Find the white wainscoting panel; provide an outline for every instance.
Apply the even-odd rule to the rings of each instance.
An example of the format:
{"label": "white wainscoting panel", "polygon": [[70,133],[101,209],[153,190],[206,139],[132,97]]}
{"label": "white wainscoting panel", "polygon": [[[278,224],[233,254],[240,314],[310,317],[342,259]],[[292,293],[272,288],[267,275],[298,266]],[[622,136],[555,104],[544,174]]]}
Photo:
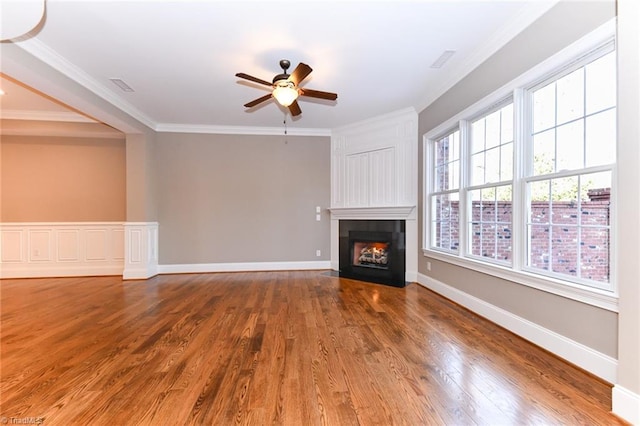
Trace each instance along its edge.
{"label": "white wainscoting panel", "polygon": [[158,274],[158,222],[126,222],[124,228],[124,266],[123,279],[131,280],[146,279],[154,276]]}
{"label": "white wainscoting panel", "polygon": [[51,262],[53,259],[51,255],[53,243],[54,232],[54,228],[30,228],[28,231],[28,242],[30,250],[28,251],[28,255],[30,262]]}
{"label": "white wainscoting panel", "polygon": [[22,278],[76,276],[121,275],[124,268],[124,223],[117,222],[39,223],[0,223],[0,278]]}
{"label": "white wainscoting panel", "polygon": [[[80,262],[80,229],[61,229],[56,233],[57,251],[57,262]],[[91,248],[87,245],[87,251]]]}
{"label": "white wainscoting panel", "polygon": [[2,229],[0,243],[1,256],[0,259],[3,264],[13,264],[25,262],[25,255],[26,251],[23,247],[25,242],[23,235],[26,231],[23,229],[17,228],[19,229]]}

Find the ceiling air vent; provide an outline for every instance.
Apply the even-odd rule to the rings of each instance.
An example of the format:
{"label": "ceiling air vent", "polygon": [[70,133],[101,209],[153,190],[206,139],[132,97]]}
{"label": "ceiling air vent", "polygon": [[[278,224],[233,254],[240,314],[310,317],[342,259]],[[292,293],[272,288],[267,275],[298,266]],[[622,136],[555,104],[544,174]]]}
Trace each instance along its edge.
{"label": "ceiling air vent", "polygon": [[441,68],[456,52],[457,51],[451,50],[445,50],[440,56],[430,67],[430,68],[437,69]]}
{"label": "ceiling air vent", "polygon": [[122,80],[117,78],[110,78],[109,80],[119,87],[122,91],[127,92],[134,92],[134,89],[132,88],[126,83]]}

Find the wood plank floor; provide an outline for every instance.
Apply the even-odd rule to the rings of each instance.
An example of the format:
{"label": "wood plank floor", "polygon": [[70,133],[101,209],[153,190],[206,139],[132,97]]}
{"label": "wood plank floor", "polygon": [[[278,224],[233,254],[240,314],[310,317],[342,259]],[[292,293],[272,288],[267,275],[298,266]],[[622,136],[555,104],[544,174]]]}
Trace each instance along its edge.
{"label": "wood plank floor", "polygon": [[147,281],[122,281],[117,277],[8,280],[1,281],[1,372],[0,415],[7,419],[42,419],[45,425],[274,425],[520,425],[533,424],[598,425],[625,424],[610,412],[610,386],[422,287],[414,283],[402,289],[338,278],[320,270],[289,272],[232,273],[159,276]]}

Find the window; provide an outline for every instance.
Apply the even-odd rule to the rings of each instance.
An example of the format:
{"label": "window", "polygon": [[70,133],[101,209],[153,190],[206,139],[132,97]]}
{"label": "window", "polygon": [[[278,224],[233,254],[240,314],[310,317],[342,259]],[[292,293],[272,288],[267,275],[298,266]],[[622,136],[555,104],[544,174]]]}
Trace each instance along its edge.
{"label": "window", "polygon": [[602,292],[590,296],[584,290],[613,292],[611,265],[611,216],[616,144],[616,61],[613,36],[586,52],[576,51],[562,63],[557,60],[537,67],[441,125],[425,136],[425,205],[430,206],[425,211],[425,254],[433,257],[596,304],[603,300]]}
{"label": "window", "polygon": [[531,120],[532,130],[530,137],[533,154],[529,159],[528,172],[525,178],[529,208],[527,224],[527,267],[535,271],[564,278],[571,277],[574,281],[597,287],[607,288],[610,278],[609,256],[610,238],[610,191],[612,184],[612,169],[615,158],[616,124],[615,52],[610,52],[574,70],[530,90],[529,94],[533,104]]}
{"label": "window", "polygon": [[431,196],[431,214],[432,220],[431,231],[433,247],[450,252],[457,252],[459,245],[459,204],[460,170],[460,131],[456,130],[437,140],[433,145],[434,152],[433,185]]}
{"label": "window", "polygon": [[513,105],[510,101],[508,105],[474,120],[471,124],[469,143],[470,183],[468,193],[469,219],[467,253],[473,256],[478,256],[504,263],[510,263],[512,256],[512,210],[513,148]]}

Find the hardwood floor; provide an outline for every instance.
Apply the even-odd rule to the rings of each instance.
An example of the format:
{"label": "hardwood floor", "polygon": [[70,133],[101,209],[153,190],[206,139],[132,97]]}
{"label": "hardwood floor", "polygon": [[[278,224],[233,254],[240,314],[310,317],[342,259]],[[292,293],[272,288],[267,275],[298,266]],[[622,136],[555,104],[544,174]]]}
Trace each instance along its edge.
{"label": "hardwood floor", "polygon": [[487,321],[414,283],[402,289],[333,277],[322,271],[234,273],[159,276],[147,281],[122,281],[117,277],[5,280],[1,284],[1,372],[0,414],[10,425],[13,419],[43,420],[45,425],[189,425],[274,424],[299,425],[426,425],[625,424],[610,412],[610,386]]}

